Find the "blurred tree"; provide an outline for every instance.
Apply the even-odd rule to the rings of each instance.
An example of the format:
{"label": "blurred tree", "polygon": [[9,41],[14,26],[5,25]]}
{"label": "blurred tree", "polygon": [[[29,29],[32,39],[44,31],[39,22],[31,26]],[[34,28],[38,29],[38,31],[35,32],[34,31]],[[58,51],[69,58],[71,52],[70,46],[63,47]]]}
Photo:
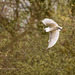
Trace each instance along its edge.
{"label": "blurred tree", "polygon": [[[0,75],[38,75],[58,75],[74,75],[75,73],[75,50],[74,52],[75,46],[75,22],[74,18],[75,14],[75,0],[0,0],[0,60]],[[44,25],[41,22],[42,18],[43,20],[45,18],[51,18],[57,22],[61,27],[62,24],[63,29],[60,34],[60,36],[59,40],[55,46],[50,49],[50,51],[46,51],[45,49],[47,46],[48,37],[48,33],[45,33],[44,29]]]}
{"label": "blurred tree", "polygon": [[70,4],[71,6],[71,8],[72,16],[75,16],[75,0],[71,0]]}

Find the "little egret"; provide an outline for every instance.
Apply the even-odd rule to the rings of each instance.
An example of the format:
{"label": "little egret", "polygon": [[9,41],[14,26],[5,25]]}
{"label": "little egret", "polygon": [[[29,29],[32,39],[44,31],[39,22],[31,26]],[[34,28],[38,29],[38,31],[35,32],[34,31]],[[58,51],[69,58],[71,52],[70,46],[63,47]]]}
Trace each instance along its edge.
{"label": "little egret", "polygon": [[59,31],[63,28],[59,26],[58,25],[54,20],[46,18],[47,19],[42,20],[42,23],[47,26],[49,26],[43,30],[47,31],[45,32],[50,32],[49,37],[49,41],[48,39],[49,44],[47,48],[47,49],[52,47],[53,46],[54,46],[57,41],[59,37]]}

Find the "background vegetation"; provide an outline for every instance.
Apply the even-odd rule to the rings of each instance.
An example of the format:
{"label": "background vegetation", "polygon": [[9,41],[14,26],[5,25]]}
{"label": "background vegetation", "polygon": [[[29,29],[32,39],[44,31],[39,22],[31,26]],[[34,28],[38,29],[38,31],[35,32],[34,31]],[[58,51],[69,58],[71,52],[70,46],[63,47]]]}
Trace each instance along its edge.
{"label": "background vegetation", "polygon": [[[75,75],[75,0],[0,0],[0,75]],[[43,30],[46,27],[40,22],[45,18],[50,18],[56,21],[59,25],[63,27],[63,29],[60,33],[60,37],[58,41],[55,46],[49,49],[50,50],[45,50],[48,44],[48,36],[50,35]]]}

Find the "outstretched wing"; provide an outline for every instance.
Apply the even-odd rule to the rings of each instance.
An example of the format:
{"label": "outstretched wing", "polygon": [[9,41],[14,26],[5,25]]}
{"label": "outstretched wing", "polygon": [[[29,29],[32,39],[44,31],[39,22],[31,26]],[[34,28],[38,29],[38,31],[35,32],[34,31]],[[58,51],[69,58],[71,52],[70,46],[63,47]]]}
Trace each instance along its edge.
{"label": "outstretched wing", "polygon": [[50,32],[49,39],[48,43],[49,42],[48,48],[49,48],[53,46],[54,46],[57,41],[59,37],[59,30],[55,30],[55,31]]}
{"label": "outstretched wing", "polygon": [[41,21],[43,22],[42,23],[47,26],[51,27],[58,26],[58,24],[54,21],[51,19],[45,19]]}

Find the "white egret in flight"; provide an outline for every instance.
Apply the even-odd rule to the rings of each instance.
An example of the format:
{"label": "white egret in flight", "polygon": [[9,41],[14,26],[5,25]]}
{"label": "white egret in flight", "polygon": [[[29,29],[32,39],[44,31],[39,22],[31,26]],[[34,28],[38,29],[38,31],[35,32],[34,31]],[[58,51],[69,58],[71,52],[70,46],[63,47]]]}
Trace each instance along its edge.
{"label": "white egret in flight", "polygon": [[42,20],[42,23],[47,26],[49,26],[43,30],[47,31],[45,32],[50,32],[49,37],[49,41],[48,39],[49,44],[47,48],[52,48],[50,47],[54,46],[57,41],[59,37],[59,31],[63,28],[59,26],[58,25],[55,21],[54,21],[51,19],[45,18],[47,19]]}

